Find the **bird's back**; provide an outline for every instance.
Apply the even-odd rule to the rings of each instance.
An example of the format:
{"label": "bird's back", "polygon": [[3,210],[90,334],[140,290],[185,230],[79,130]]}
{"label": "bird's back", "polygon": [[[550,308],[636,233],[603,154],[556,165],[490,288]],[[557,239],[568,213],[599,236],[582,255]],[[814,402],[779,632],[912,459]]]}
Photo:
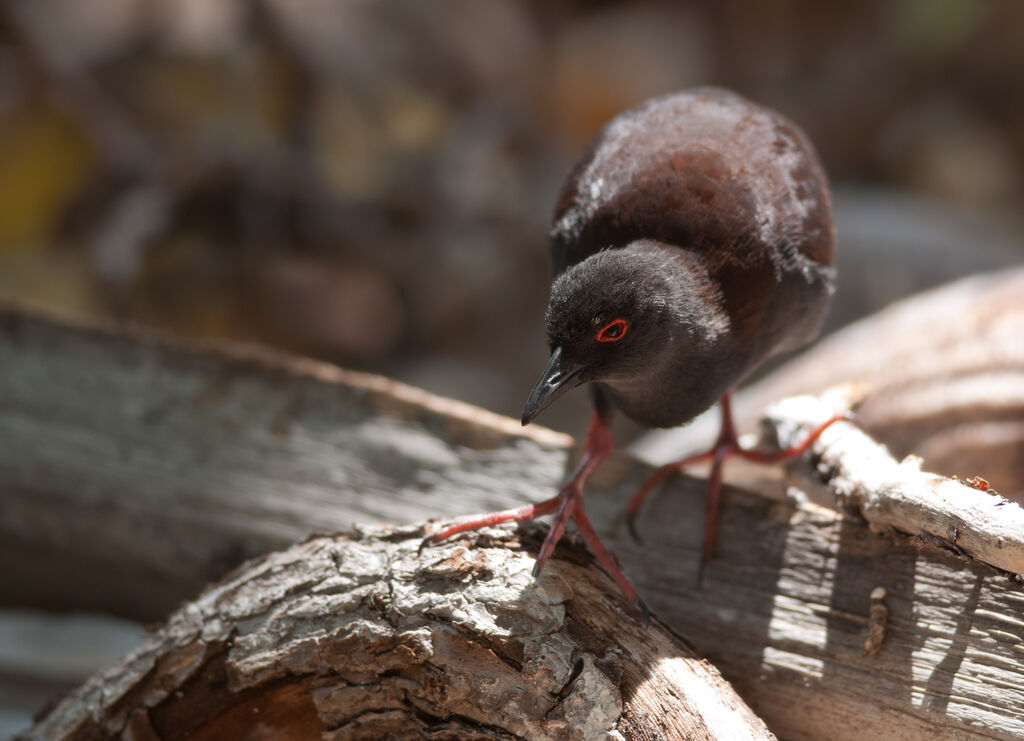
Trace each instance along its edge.
{"label": "bird's back", "polygon": [[681,260],[698,258],[719,290],[720,304],[732,323],[738,343],[746,348],[741,376],[772,353],[802,345],[816,336],[833,288],[834,239],[827,180],[814,149],[802,132],[783,116],[721,89],[702,88],[651,100],[611,121],[601,132],[567,179],[556,208],[550,242],[555,275],[603,249],[622,247],[638,239],[649,239],[680,248]]}

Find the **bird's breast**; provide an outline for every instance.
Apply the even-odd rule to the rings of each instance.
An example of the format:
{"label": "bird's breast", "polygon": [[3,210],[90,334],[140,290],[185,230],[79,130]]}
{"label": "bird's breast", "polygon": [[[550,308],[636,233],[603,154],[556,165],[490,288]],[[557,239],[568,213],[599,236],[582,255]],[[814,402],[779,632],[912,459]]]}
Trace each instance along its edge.
{"label": "bird's breast", "polygon": [[711,359],[696,357],[675,357],[671,363],[646,375],[635,377],[629,380],[614,381],[602,384],[614,406],[630,419],[639,424],[650,427],[673,427],[685,424],[708,409],[736,384],[741,373],[742,360],[738,360],[735,354],[722,353]]}

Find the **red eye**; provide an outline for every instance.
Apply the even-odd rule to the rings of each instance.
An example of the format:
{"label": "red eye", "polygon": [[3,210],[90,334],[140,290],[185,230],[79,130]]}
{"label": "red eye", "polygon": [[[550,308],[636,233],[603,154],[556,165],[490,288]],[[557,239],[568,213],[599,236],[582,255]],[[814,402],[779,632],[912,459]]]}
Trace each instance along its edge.
{"label": "red eye", "polygon": [[596,341],[601,342],[614,342],[619,340],[625,336],[629,325],[625,319],[617,318],[608,323],[598,331],[595,337]]}

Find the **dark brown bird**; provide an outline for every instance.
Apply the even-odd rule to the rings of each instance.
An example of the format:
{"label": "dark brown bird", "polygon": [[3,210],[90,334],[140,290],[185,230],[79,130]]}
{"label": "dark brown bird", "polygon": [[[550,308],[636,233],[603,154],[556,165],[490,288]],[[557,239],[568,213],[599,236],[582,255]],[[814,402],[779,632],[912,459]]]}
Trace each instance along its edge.
{"label": "dark brown bird", "polygon": [[644,426],[668,427],[684,424],[721,399],[723,413],[720,437],[709,452],[662,468],[632,498],[628,511],[633,517],[650,488],[665,476],[699,460],[713,460],[705,517],[704,561],[711,556],[722,461],[733,454],[768,463],[801,454],[827,425],[820,426],[801,446],[772,455],[743,450],[738,445],[729,409],[730,391],[769,356],[805,345],[817,335],[834,287],[834,236],[827,180],[816,153],[805,135],[785,117],[725,90],[702,88],[650,100],[614,119],[599,134],[568,177],[555,210],[551,247],[555,275],[546,320],[551,359],[522,412],[524,426],[567,390],[589,383],[596,410],[587,434],[583,459],[568,483],[554,498],[534,505],[472,518],[446,528],[429,538],[435,542],[474,528],[557,513],[552,528],[539,554],[534,573],[538,575],[571,518],[593,551],[631,600],[638,596],[598,537],[582,509],[584,482],[614,447],[608,423],[613,407]]}

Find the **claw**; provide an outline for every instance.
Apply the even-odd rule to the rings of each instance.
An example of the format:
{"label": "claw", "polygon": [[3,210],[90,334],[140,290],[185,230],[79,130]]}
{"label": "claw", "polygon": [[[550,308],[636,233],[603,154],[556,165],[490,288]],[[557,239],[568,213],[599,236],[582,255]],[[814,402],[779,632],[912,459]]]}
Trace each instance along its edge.
{"label": "claw", "polygon": [[650,621],[650,612],[644,600],[638,596],[634,601],[634,605],[640,610],[642,625],[645,627],[649,625]]}
{"label": "claw", "polygon": [[703,588],[706,581],[706,569],[707,561],[702,552],[699,558],[696,584],[697,588]]}
{"label": "claw", "polygon": [[627,509],[622,509],[612,520],[606,531],[607,535],[617,534],[624,526],[633,541],[639,545],[643,545],[644,543],[636,528],[636,515],[632,513]]}
{"label": "claw", "polygon": [[[574,521],[598,562],[612,577],[629,600],[638,602],[636,591],[598,537],[587,517],[583,505],[583,495],[585,483],[596,468],[611,452],[613,446],[607,420],[599,413],[594,415],[587,437],[582,460],[568,482],[555,497],[536,504],[474,517],[454,523],[424,538],[420,545],[420,549],[444,540],[459,533],[508,521],[520,522],[534,519],[542,515],[556,514],[551,528],[539,552],[532,570],[534,578],[539,577],[565,530],[570,519]],[[647,614],[646,606],[640,606],[641,612]]]}
{"label": "claw", "polygon": [[638,545],[644,545],[644,541],[636,528],[636,517],[631,514],[625,519],[627,530],[635,543]]}

